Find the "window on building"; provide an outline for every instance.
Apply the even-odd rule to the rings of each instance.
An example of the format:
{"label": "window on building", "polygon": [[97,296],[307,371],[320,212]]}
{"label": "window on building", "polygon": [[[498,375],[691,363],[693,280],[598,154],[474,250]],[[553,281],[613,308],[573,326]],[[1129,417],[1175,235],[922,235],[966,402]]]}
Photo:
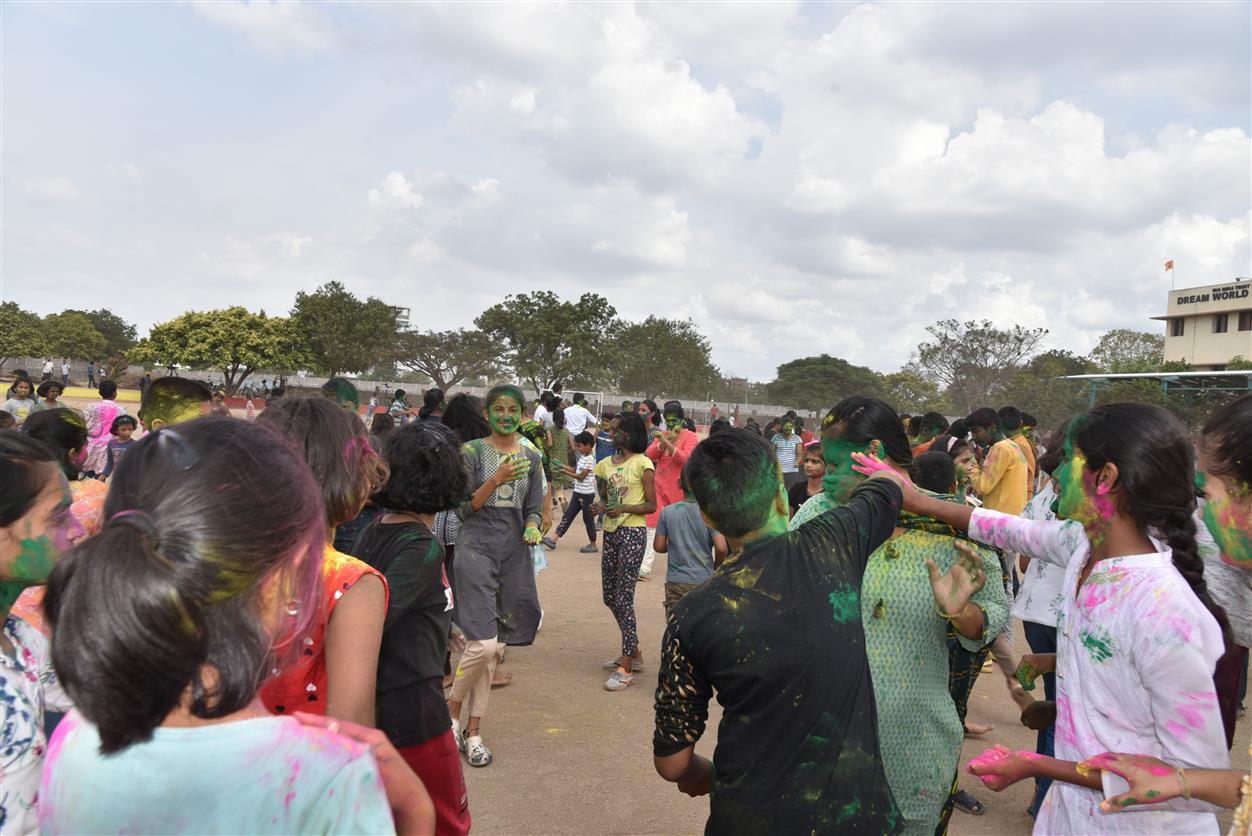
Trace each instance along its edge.
{"label": "window on building", "polygon": [[1214,317],[1213,333],[1227,333],[1228,329],[1228,314],[1224,313],[1219,314],[1215,314]]}
{"label": "window on building", "polygon": [[1252,331],[1252,311],[1239,312],[1238,327],[1238,331]]}
{"label": "window on building", "polygon": [[1182,318],[1176,318],[1171,320],[1171,336],[1176,337],[1180,337],[1184,335],[1185,327],[1185,320]]}

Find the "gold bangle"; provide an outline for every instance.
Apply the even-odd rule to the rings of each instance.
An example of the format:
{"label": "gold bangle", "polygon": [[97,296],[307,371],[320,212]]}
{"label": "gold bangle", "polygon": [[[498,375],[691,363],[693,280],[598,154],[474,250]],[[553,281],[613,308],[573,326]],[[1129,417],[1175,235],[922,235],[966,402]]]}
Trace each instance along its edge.
{"label": "gold bangle", "polygon": [[951,621],[960,618],[968,606],[968,602],[963,606],[961,610],[954,614],[945,613],[940,608],[937,601],[934,605],[934,612],[941,617]]}
{"label": "gold bangle", "polygon": [[1184,799],[1189,801],[1192,799],[1189,779],[1186,773],[1185,768],[1181,767],[1176,767],[1176,775],[1179,779],[1180,785]]}

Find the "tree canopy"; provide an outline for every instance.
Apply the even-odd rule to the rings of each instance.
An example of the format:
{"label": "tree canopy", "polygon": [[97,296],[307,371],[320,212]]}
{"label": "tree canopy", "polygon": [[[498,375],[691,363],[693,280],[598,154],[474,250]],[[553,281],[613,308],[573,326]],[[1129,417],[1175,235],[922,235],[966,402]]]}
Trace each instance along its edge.
{"label": "tree canopy", "polygon": [[22,309],[15,301],[0,302],[0,370],[8,362],[14,358],[43,356],[45,352],[46,342],[41,322],[38,316]]}
{"label": "tree canopy", "polygon": [[462,329],[439,332],[404,331],[398,335],[397,344],[396,363],[431,380],[439,388],[445,391],[467,379],[491,378],[499,375],[502,367],[501,352],[498,342],[479,330]]}
{"label": "tree canopy", "polygon": [[955,319],[946,319],[926,327],[931,339],[922,343],[918,347],[913,369],[934,381],[946,391],[953,407],[963,415],[980,406],[994,404],[1003,398],[1007,386],[1021,367],[1031,356],[1049,330],[1042,328],[1028,329],[1016,324],[1009,328],[999,328],[989,320],[960,322]]}
{"label": "tree canopy", "polygon": [[721,375],[711,360],[709,343],[690,320],[668,319],[649,316],[643,322],[623,324],[617,329],[612,348],[611,369],[622,392],[641,393],[649,399],[662,394],[698,396],[713,392],[720,385]]}
{"label": "tree canopy", "polygon": [[290,316],[306,351],[310,368],[332,377],[344,372],[363,372],[380,365],[390,363],[395,355],[397,332],[397,309],[374,297],[360,300],[336,280],[318,287],[312,294],[298,292]]}
{"label": "tree canopy", "polygon": [[1090,358],[1100,372],[1117,373],[1151,372],[1159,370],[1163,361],[1164,335],[1123,329],[1116,329],[1105,333],[1091,353]]}
{"label": "tree canopy", "polygon": [[476,326],[497,342],[505,359],[520,378],[529,383],[536,393],[564,384],[592,387],[600,385],[609,375],[609,348],[612,342],[616,309],[602,296],[592,293],[583,294],[576,302],[566,302],[550,291],[537,291],[530,293],[508,295],[504,301],[487,309],[475,321]]}
{"label": "tree canopy", "polygon": [[89,316],[81,311],[67,310],[59,314],[47,315],[43,320],[43,328],[47,352],[54,356],[73,358],[97,358],[104,355],[108,347],[108,342],[105,336],[97,329]]}
{"label": "tree canopy", "polygon": [[303,359],[298,337],[290,320],[251,313],[241,306],[226,309],[186,313],[172,320],[153,326],[148,338],[140,342],[131,353],[131,359],[136,362],[161,366],[176,365],[199,369],[213,368],[222,370],[228,395],[233,394],[256,369],[290,369],[300,365]]}
{"label": "tree canopy", "polygon": [[844,398],[856,394],[876,396],[882,394],[883,382],[881,375],[866,367],[851,364],[842,359],[823,354],[791,361],[777,367],[777,379],[766,387],[772,401],[810,410],[821,410],[832,406]]}

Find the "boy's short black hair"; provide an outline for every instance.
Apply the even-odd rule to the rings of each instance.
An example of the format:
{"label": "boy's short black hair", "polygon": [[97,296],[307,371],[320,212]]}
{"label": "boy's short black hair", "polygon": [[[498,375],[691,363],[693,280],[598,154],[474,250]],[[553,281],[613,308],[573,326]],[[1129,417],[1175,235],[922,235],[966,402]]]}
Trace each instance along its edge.
{"label": "boy's short black hair", "polygon": [[682,473],[702,511],[723,535],[740,537],[763,526],[769,518],[772,504],[777,501],[781,478],[777,457],[772,444],[765,441],[761,436],[746,429],[730,428],[710,436],[696,447]]}
{"label": "boy's short black hair", "polygon": [[998,418],[1002,429],[1009,431],[1018,430],[1022,427],[1022,414],[1016,407],[1010,406],[1003,406],[998,412]]}
{"label": "boy's short black hair", "polygon": [[462,463],[459,438],[452,430],[437,422],[427,421],[407,424],[389,435],[383,449],[391,472],[384,489],[374,498],[377,505],[391,510],[419,513],[435,513],[456,507],[468,495],[468,478]]}
{"label": "boy's short black hair", "polygon": [[584,430],[576,435],[573,440],[577,444],[593,445],[595,442],[595,438],[588,432]]}
{"label": "boy's short black hair", "polygon": [[1038,427],[1038,420],[1032,415],[1023,411],[1021,414],[1022,426],[1024,427],[1028,426],[1033,427]]}
{"label": "boy's short black hair", "polygon": [[992,428],[999,426],[999,415],[995,410],[989,407],[983,407],[972,412],[965,420],[968,427],[972,429],[973,427]]}
{"label": "boy's short black hair", "polygon": [[922,432],[930,432],[937,435],[946,431],[949,427],[949,423],[944,415],[937,412],[927,412],[921,418],[920,425]]}
{"label": "boy's short black hair", "polygon": [[138,425],[137,418],[127,414],[122,414],[115,417],[111,425],[110,430],[111,434],[117,435],[120,427],[124,425],[128,425],[135,429]]}
{"label": "boy's short black hair", "polygon": [[938,450],[930,450],[915,459],[910,469],[910,477],[917,486],[935,493],[950,493],[956,481],[956,473],[955,462],[947,452]]}

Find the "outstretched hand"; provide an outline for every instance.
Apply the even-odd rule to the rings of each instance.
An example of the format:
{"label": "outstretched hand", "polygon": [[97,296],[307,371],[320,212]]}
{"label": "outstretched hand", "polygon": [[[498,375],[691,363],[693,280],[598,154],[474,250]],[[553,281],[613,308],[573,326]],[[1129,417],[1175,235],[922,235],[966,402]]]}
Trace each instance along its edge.
{"label": "outstretched hand", "polygon": [[982,589],[986,581],[985,573],[982,568],[980,557],[966,541],[956,540],[954,544],[958,556],[947,573],[941,573],[936,563],[930,558],[926,562],[933,594],[937,606],[942,613],[958,614],[966,607],[973,595]]}
{"label": "outstretched hand", "polygon": [[967,766],[968,772],[978,777],[986,786],[994,791],[999,792],[1019,781],[1033,776],[1032,761],[1042,757],[1032,752],[1015,752],[1002,745],[997,745],[971,760]]}
{"label": "outstretched hand", "polygon": [[1101,802],[1100,807],[1105,812],[1117,812],[1132,806],[1161,803],[1176,797],[1181,793],[1183,785],[1176,768],[1166,762],[1150,756],[1107,752],[1086,759],[1078,764],[1078,769],[1108,771],[1122,778],[1130,785],[1126,792]]}

